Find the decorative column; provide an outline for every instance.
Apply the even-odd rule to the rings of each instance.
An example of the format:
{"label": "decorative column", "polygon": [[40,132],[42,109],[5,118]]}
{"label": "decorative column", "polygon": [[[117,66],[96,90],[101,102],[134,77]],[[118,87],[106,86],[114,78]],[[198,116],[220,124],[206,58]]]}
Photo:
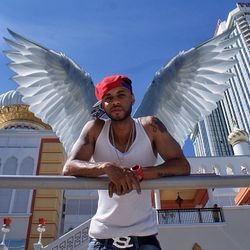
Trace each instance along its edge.
{"label": "decorative column", "polygon": [[[240,129],[235,126],[232,132],[229,134],[228,139],[229,143],[233,146],[234,155],[250,155],[249,135],[248,134],[244,129]],[[250,187],[241,187],[236,195],[234,200],[236,205],[249,204],[250,191]],[[238,169],[238,173],[243,174],[242,169]],[[247,172],[244,174],[248,174]]]}
{"label": "decorative column", "polygon": [[234,153],[234,155],[250,155],[249,137],[248,133],[243,129],[240,129],[236,127],[234,127],[233,131],[229,134],[228,139],[229,143],[232,145]]}

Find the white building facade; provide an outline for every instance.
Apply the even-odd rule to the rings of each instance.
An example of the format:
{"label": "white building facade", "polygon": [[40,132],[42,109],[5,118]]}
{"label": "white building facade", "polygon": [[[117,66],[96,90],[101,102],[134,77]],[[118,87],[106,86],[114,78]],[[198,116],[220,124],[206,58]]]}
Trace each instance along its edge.
{"label": "white building facade", "polygon": [[[28,111],[21,99],[22,97],[17,91],[10,91],[1,95],[0,96],[0,175],[36,175],[41,138],[48,137],[55,137],[55,134],[50,130],[46,130],[43,125],[38,123],[36,118],[33,117]],[[0,189],[0,219],[2,223],[4,217],[12,217],[12,225],[11,236],[8,241],[10,246],[17,249],[24,249],[20,247],[25,245],[27,234],[29,219],[31,215],[31,207],[33,191],[25,189],[8,189]],[[23,116],[24,119],[19,119]]]}

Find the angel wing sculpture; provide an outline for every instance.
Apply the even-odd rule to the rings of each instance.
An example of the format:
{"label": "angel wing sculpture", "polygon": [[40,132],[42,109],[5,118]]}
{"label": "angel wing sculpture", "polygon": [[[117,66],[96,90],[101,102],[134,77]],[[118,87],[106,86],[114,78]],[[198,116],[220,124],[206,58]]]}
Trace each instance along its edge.
{"label": "angel wing sculpture", "polygon": [[[166,65],[156,72],[152,82],[148,88],[141,103],[134,116],[155,115],[161,119],[169,131],[179,144],[183,145],[186,138],[192,131],[195,124],[209,114],[217,107],[216,102],[223,98],[223,93],[229,86],[226,82],[234,75],[228,71],[238,62],[233,58],[240,49],[232,47],[238,37],[231,35],[234,30],[230,29],[224,33],[210,40],[195,48],[181,52]],[[15,51],[4,51],[5,55],[13,61],[8,65],[17,74],[12,78],[19,86],[17,90],[23,95],[23,101],[29,105],[32,112],[46,123],[50,125],[60,139],[68,154],[81,131],[83,126],[91,117],[91,108],[96,101],[94,93],[94,85],[89,74],[64,54],[50,50],[9,30],[15,41],[5,38],[7,44]]]}

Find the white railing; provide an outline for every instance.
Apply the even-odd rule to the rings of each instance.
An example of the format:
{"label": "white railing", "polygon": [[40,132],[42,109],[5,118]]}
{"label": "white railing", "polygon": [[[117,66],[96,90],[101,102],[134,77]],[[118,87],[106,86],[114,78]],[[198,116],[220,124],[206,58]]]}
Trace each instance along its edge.
{"label": "white railing", "polygon": [[212,172],[216,173],[220,175],[229,175],[227,174],[241,175],[245,173],[242,171],[242,167],[245,168],[250,174],[250,155],[239,155],[237,156],[221,156],[199,157],[188,157],[187,160],[189,161],[191,168],[192,173],[212,173]]}
{"label": "white railing", "polygon": [[[250,156],[238,156],[236,157],[207,157],[205,160],[203,157],[197,158],[188,158],[189,162],[192,167],[192,172],[196,173],[202,170],[204,174],[195,174],[188,176],[163,177],[155,180],[146,180],[141,183],[142,189],[174,189],[225,188],[250,187],[250,175],[243,175],[240,169],[241,166],[249,165],[250,160]],[[105,177],[91,178],[67,176],[47,176],[7,175],[0,175],[0,188],[27,189],[81,189],[85,190],[102,189],[107,189],[109,180]],[[83,249],[88,241],[88,235],[89,221],[77,227],[68,233],[62,236],[58,239],[47,246],[36,245],[35,249],[55,250],[66,249],[72,249],[76,250]],[[230,167],[236,175],[226,175],[225,167]],[[218,168],[221,175],[212,175],[213,167]]]}
{"label": "white railing", "polygon": [[44,247],[40,244],[35,244],[34,247],[35,250],[53,250],[70,249],[75,250],[82,249],[85,247],[87,247],[89,239],[88,234],[90,222],[90,220],[89,220],[84,223],[71,230],[71,231],[65,234],[53,242],[48,245]]}
{"label": "white railing", "polygon": [[[106,190],[108,186],[108,181],[107,177],[88,178],[86,177],[60,176],[50,176],[42,175],[44,176],[12,175],[2,175],[0,178],[0,188],[26,189],[83,189],[87,190],[100,189]],[[196,174],[198,175],[183,176],[163,177],[158,179],[150,180],[144,180],[141,184],[141,189],[172,189],[209,188],[245,187],[250,186],[250,175],[229,175],[225,176],[217,175],[210,175]]]}

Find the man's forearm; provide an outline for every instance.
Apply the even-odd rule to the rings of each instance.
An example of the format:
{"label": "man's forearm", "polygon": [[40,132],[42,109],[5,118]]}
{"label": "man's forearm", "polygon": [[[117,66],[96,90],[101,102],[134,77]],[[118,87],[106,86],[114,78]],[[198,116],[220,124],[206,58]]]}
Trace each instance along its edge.
{"label": "man's forearm", "polygon": [[112,184],[107,187],[109,190],[109,194],[112,198],[113,193],[121,195],[128,193],[135,187],[135,188],[139,194],[141,191],[139,180],[138,178],[130,169],[121,167],[115,163],[109,162],[98,162],[98,163],[86,161],[78,160],[71,160],[69,159],[66,163],[63,170],[63,175],[83,176],[88,177],[97,177],[106,174]]}
{"label": "man's forearm", "polygon": [[63,172],[62,174],[67,176],[68,175],[78,176],[95,177],[106,174],[105,173],[104,168],[104,162],[98,162],[98,163],[86,161],[76,160],[72,160],[68,162],[67,161],[64,167]]}
{"label": "man's forearm", "polygon": [[190,173],[190,166],[188,162],[185,158],[181,159],[173,159],[165,162],[159,165],[150,167],[146,167],[143,169],[144,173],[144,179],[153,179],[161,177],[168,176],[189,175]]}

